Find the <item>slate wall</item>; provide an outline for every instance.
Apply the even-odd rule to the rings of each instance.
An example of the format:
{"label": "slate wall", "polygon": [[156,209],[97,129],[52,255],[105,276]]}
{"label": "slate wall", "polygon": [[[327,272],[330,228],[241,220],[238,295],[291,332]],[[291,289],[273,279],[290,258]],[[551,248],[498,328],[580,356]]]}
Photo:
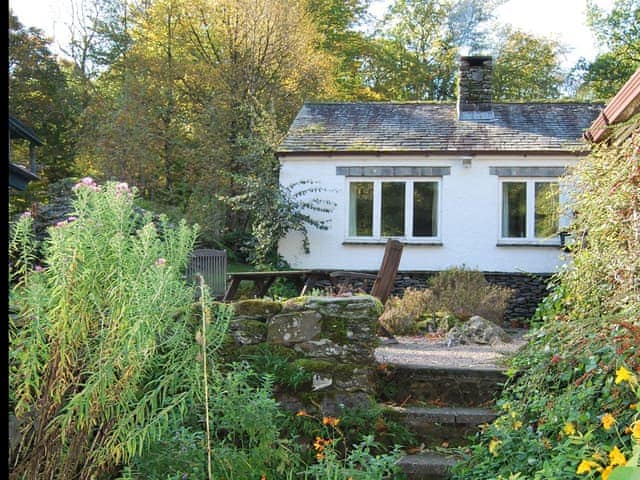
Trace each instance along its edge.
{"label": "slate wall", "polygon": [[[548,285],[551,279],[551,274],[538,274],[494,272],[482,272],[489,283],[513,289],[514,293],[509,302],[505,311],[503,322],[508,323],[531,319],[537,306],[548,293]],[[439,272],[421,272],[403,271],[397,274],[394,288],[392,295],[401,296],[406,288],[422,289],[427,288],[429,279]],[[354,288],[369,291],[371,284],[364,285],[355,281]],[[325,282],[317,286],[327,288],[329,283]]]}

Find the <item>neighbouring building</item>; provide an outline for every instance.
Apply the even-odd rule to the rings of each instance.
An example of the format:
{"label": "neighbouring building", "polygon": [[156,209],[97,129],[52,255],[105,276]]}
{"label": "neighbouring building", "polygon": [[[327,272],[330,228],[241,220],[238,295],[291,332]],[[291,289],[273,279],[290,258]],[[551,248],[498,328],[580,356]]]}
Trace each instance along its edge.
{"label": "neighbouring building", "polygon": [[[9,132],[8,147],[9,169],[9,187],[19,190],[26,190],[28,183],[34,180],[39,180],[36,170],[36,162],[35,147],[43,145],[42,141],[38,138],[31,128],[26,125],[13,116],[9,116]],[[29,166],[27,167],[13,161],[12,143],[15,141],[27,142],[29,151]]]}
{"label": "neighbouring building", "polygon": [[570,102],[492,102],[492,58],[485,55],[460,58],[458,101],[449,103],[403,102],[350,103],[346,102],[304,103],[278,150],[281,167],[280,182],[283,186],[306,180],[319,181],[323,190],[315,196],[335,202],[328,229],[310,231],[310,252],[305,254],[299,233],[291,233],[279,242],[279,252],[293,268],[339,270],[377,270],[387,238],[397,238],[405,244],[399,271],[406,276],[408,272],[433,272],[461,266],[480,270],[504,284],[534,274],[542,278],[555,271],[563,261],[562,232],[570,218],[556,214],[565,197],[560,179],[569,167],[590,152],[584,134],[603,109],[603,104]]}

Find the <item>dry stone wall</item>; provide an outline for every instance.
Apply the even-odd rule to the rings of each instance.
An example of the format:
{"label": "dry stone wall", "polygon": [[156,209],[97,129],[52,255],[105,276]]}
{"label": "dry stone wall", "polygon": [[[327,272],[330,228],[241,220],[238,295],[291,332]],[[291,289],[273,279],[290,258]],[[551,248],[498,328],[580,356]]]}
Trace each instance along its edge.
{"label": "dry stone wall", "polygon": [[320,408],[324,414],[336,414],[343,408],[368,407],[374,396],[374,376],[375,362],[374,351],[378,344],[376,333],[377,321],[383,307],[377,299],[368,295],[355,295],[348,297],[303,296],[280,302],[267,299],[242,300],[232,304],[234,312],[230,325],[228,342],[225,350],[227,359],[240,358],[244,352],[255,351],[256,346],[265,344],[285,354],[295,365],[308,373],[310,381],[299,389],[277,389],[275,395],[282,406],[291,410]]}

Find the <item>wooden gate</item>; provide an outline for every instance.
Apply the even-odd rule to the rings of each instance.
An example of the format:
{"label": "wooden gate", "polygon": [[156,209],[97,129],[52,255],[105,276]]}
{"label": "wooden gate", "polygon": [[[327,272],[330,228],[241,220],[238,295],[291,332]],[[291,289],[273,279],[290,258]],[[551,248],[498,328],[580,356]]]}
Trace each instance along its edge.
{"label": "wooden gate", "polygon": [[215,298],[220,298],[224,295],[226,288],[227,264],[227,252],[224,250],[208,249],[197,249],[191,252],[189,264],[187,272],[187,278],[192,282],[196,282],[195,275],[200,274],[209,288],[210,294]]}

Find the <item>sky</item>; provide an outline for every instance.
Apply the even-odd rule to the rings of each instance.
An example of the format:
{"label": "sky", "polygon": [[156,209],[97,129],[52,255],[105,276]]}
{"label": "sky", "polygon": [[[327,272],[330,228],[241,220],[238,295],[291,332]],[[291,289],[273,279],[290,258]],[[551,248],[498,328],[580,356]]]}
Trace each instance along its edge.
{"label": "sky", "polygon": [[[593,36],[586,25],[585,8],[586,0],[508,0],[494,12],[500,21],[536,35],[542,35],[558,40],[568,47],[569,51],[563,60],[565,68],[572,67],[581,56],[592,61],[597,52]],[[23,25],[30,27],[35,26],[45,31],[46,35],[54,39],[53,46],[54,53],[60,53],[60,47],[65,45],[69,38],[67,26],[69,19],[68,7],[71,0],[10,0],[9,4]],[[371,12],[377,16],[381,16],[390,0],[374,0]],[[595,0],[598,5],[608,10],[613,5],[613,0]]]}

